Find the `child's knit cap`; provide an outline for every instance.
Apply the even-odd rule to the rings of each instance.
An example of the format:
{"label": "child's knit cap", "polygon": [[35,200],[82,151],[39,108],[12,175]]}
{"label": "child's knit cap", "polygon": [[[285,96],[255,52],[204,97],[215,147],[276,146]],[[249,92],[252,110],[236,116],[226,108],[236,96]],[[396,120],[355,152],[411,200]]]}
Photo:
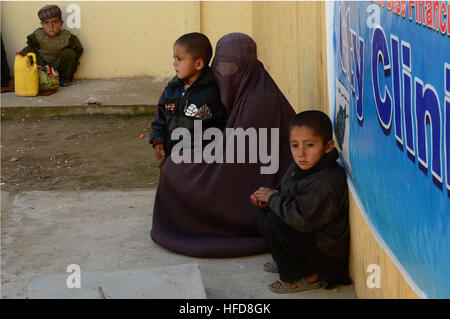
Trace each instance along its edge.
{"label": "child's knit cap", "polygon": [[56,5],[46,5],[38,11],[38,15],[41,21],[43,21],[56,17],[60,17],[61,19],[62,14],[60,8]]}

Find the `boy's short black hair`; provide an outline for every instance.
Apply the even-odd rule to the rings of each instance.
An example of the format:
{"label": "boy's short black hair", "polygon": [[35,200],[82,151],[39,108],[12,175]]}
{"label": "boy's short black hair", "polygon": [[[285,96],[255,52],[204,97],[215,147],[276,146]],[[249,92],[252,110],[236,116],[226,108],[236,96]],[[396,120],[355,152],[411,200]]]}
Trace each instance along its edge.
{"label": "boy's short black hair", "polygon": [[289,133],[295,127],[306,126],[314,130],[317,135],[321,137],[325,143],[332,139],[332,124],[330,119],[327,114],[320,111],[312,110],[297,113],[290,122],[289,127]]}
{"label": "boy's short black hair", "polygon": [[194,59],[202,58],[206,67],[209,63],[212,57],[212,47],[210,42],[208,38],[204,34],[196,32],[192,32],[194,33],[189,33],[182,36],[176,40],[174,44],[177,44],[186,48],[187,51],[192,55]]}

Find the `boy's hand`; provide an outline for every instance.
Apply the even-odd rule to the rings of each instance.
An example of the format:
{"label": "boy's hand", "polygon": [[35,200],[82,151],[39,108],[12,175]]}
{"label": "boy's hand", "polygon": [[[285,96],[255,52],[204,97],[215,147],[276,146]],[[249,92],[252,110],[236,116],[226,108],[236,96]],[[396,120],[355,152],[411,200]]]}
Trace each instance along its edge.
{"label": "boy's hand", "polygon": [[161,160],[165,158],[164,147],[164,145],[162,144],[157,144],[154,149],[155,149],[155,154],[156,158]]}
{"label": "boy's hand", "polygon": [[253,195],[255,196],[256,200],[260,202],[265,203],[268,205],[269,199],[269,197],[273,194],[278,192],[277,190],[269,189],[271,188],[260,187]]}
{"label": "boy's hand", "polygon": [[261,208],[267,207],[269,205],[268,202],[262,202],[258,200],[254,194],[253,193],[250,197],[250,199],[253,205],[258,207]]}

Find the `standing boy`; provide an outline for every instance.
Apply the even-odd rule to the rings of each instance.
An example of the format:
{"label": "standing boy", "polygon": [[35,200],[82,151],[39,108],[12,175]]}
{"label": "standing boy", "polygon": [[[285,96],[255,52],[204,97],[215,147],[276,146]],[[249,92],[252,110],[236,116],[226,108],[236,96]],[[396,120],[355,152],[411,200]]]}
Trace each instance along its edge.
{"label": "standing boy", "polygon": [[79,64],[79,60],[83,52],[83,48],[77,37],[68,31],[62,29],[63,23],[61,9],[55,5],[46,5],[38,11],[38,17],[40,18],[42,27],[37,29],[31,34],[27,36],[27,46],[22,50],[22,54],[25,55],[30,52],[34,52],[37,57],[37,64],[40,66],[50,65],[58,71],[60,86],[70,86],[73,79],[73,76]]}
{"label": "standing boy", "polygon": [[268,288],[277,293],[288,293],[320,288],[325,281],[331,287],[337,284],[349,284],[351,281],[348,275],[349,242],[348,191],[345,171],[336,161],[339,156],[332,139],[332,125],[327,115],[319,111],[306,111],[296,115],[290,124],[290,144],[293,161],[276,190],[260,187],[250,198],[253,204],[260,207],[259,224],[274,261],[263,265],[266,271],[279,273],[281,279],[269,284]]}
{"label": "standing boy", "polygon": [[212,127],[225,128],[227,116],[226,111],[221,102],[219,90],[211,70],[208,65],[212,56],[212,49],[209,39],[204,35],[196,32],[183,35],[176,41],[173,47],[174,67],[176,75],[168,84],[164,90],[159,101],[156,118],[152,123],[152,130],[149,142],[154,146],[156,158],[163,160],[169,156],[173,146],[180,141],[171,139],[171,134],[176,128],[181,127],[188,129],[191,134],[191,145],[194,146],[194,120],[201,120],[203,130]]}

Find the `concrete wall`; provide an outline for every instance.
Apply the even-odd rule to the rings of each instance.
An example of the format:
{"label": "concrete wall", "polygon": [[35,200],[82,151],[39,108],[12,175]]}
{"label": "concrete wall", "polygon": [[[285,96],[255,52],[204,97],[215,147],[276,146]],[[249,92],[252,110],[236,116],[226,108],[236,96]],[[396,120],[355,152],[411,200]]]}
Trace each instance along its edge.
{"label": "concrete wall", "polygon": [[[72,3],[80,6],[81,20],[80,28],[69,28],[66,20],[64,27],[78,36],[85,50],[75,77],[81,79],[151,76],[167,77],[173,75],[172,63],[173,59],[172,44],[179,36],[188,32],[201,31],[208,35],[214,47],[218,39],[226,33],[237,31],[251,34],[251,3],[231,2],[232,3],[187,1],[173,2],[73,2],[51,2],[61,6],[64,21],[71,15],[65,11]],[[1,1],[1,18],[2,36],[7,52],[8,61],[12,69],[15,52],[26,46],[26,36],[41,26],[36,12],[49,2],[38,1],[27,2]]]}
{"label": "concrete wall", "polygon": [[[78,36],[85,50],[81,60],[79,69],[76,74],[76,78],[107,78],[141,76],[172,76],[172,45],[177,36],[187,32],[198,31],[200,26],[198,6],[197,2],[129,2],[125,4],[121,2],[51,2],[60,6],[63,12],[63,20],[67,18],[66,8],[72,3],[80,6],[81,20],[80,28],[67,28],[67,20],[64,27]],[[8,62],[12,65],[15,51],[22,49],[26,44],[26,36],[40,26],[40,22],[37,16],[37,11],[49,2],[2,2],[2,19],[1,23],[3,40],[8,53]]]}
{"label": "concrete wall", "polygon": [[[377,242],[374,237],[359,209],[353,196],[350,196],[350,215],[351,237],[350,273],[354,282],[356,294],[360,298],[367,298],[371,299],[378,298],[382,298],[417,299],[418,297],[405,280],[400,272],[390,258]],[[376,264],[380,266],[381,274],[380,279],[380,288],[368,288],[366,282],[369,275],[366,268],[372,264]]]}
{"label": "concrete wall", "polygon": [[[323,2],[125,2],[59,2],[63,12],[72,3],[79,4],[81,11],[81,29],[68,29],[77,35],[86,48],[76,78],[105,78],[151,76],[165,77],[173,75],[172,60],[172,44],[177,37],[186,32],[200,31],[208,35],[214,48],[218,39],[227,33],[236,31],[250,34],[257,43],[259,58],[265,66],[296,111],[314,108],[328,112],[326,61],[325,12]],[[358,296],[362,298],[417,298],[395,266],[373,237],[353,198],[351,198],[351,273]],[[13,65],[14,53],[25,46],[26,36],[40,25],[36,12],[48,2],[5,2],[1,1],[1,27],[9,64]],[[366,287],[367,266],[374,263],[380,265],[382,272],[382,289],[370,289]]]}
{"label": "concrete wall", "polygon": [[328,111],[328,106],[326,72],[326,50],[324,32],[324,5],[320,2],[263,2],[254,4],[253,21],[253,36],[258,45],[258,55],[280,88],[285,94],[292,106],[298,111],[314,107],[323,111]]}
{"label": "concrete wall", "polygon": [[[323,4],[303,2],[207,2],[190,1],[180,2],[51,2],[59,5],[63,12],[64,27],[78,36],[85,49],[75,78],[84,79],[151,76],[166,77],[173,75],[172,60],[172,46],[175,39],[183,33],[198,31],[207,34],[214,48],[218,40],[224,35],[230,32],[241,32],[251,35],[257,43],[259,57],[293,106],[297,111],[313,106],[326,110],[325,100],[326,88],[322,86],[323,81],[321,75],[325,74],[324,65],[320,53],[324,44],[315,39],[321,39],[323,20]],[[15,52],[26,46],[26,36],[41,25],[36,12],[47,3],[42,1],[24,2],[1,2],[1,18],[2,35],[6,50],[9,64],[13,70]],[[71,12],[66,10],[72,3],[80,7],[80,28],[69,28],[69,19]]]}
{"label": "concrete wall", "polygon": [[253,34],[252,25],[252,10],[253,6],[252,2],[231,1],[227,2],[212,2],[205,1],[200,3],[200,31],[208,36],[213,46],[214,51],[217,41],[224,35],[233,32],[239,32],[251,35]]}

